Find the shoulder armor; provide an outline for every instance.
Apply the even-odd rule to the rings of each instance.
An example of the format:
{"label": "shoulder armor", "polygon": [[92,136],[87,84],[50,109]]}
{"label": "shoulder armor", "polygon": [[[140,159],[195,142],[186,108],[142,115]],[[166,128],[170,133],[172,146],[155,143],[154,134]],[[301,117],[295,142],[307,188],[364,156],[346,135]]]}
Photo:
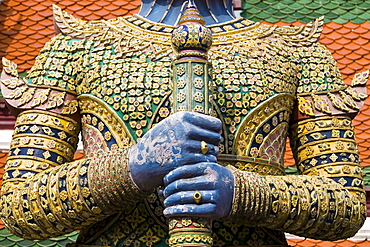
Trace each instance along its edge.
{"label": "shoulder armor", "polygon": [[69,115],[75,114],[77,111],[77,106],[76,96],[69,92],[63,91],[50,87],[37,85],[28,83],[25,79],[18,77],[17,69],[17,65],[9,60],[2,58],[3,70],[0,81],[0,87],[4,98],[8,104],[13,109],[10,109],[15,116],[21,111],[27,109],[32,109],[49,110],[57,113]]}
{"label": "shoulder armor", "polygon": [[53,18],[56,29],[55,31],[58,35],[58,33],[62,33],[76,39],[82,39],[86,38],[97,37],[103,34],[108,32],[110,29],[109,25],[107,25],[107,21],[103,20],[95,21],[84,21],[80,19],[74,17],[66,12],[61,10],[61,8],[56,5],[53,5]]}
{"label": "shoulder armor", "polygon": [[89,39],[94,40],[96,49],[100,49],[106,45],[112,45],[114,48],[116,53],[124,57],[138,56],[145,52],[151,59],[155,60],[172,55],[171,42],[171,33],[173,28],[166,27],[163,25],[148,24],[135,16],[119,17],[115,19],[95,21],[83,21],[63,11],[57,6],[53,4],[54,20],[57,30],[55,31],[76,39]]}
{"label": "shoulder armor", "polygon": [[277,27],[274,31],[275,34],[281,37],[286,41],[288,45],[297,47],[298,46],[309,46],[318,41],[322,32],[324,23],[324,17],[322,16],[307,24],[302,26],[298,26],[292,27],[287,26]]}
{"label": "shoulder armor", "polygon": [[323,92],[316,92],[309,95],[302,96],[298,96],[298,109],[300,113],[301,117],[298,117],[298,119],[302,118],[306,118],[308,116],[314,117],[315,116],[332,115],[349,114],[354,117],[362,107],[367,97],[366,83],[368,80],[369,74],[369,70],[361,73],[357,73],[354,77],[350,86],[345,85],[342,87],[331,91]]}

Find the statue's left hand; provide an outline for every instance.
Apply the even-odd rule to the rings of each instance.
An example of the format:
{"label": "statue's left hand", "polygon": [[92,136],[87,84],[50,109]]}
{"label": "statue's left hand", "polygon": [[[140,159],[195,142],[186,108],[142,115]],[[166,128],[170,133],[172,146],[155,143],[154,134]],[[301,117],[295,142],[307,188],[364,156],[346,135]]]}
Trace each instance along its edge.
{"label": "statue's left hand", "polygon": [[172,171],[164,177],[165,188],[163,192],[165,199],[164,204],[167,208],[163,211],[166,216],[185,216],[202,217],[216,219],[227,216],[230,212],[234,195],[234,176],[229,169],[214,163],[206,162],[180,167]]}

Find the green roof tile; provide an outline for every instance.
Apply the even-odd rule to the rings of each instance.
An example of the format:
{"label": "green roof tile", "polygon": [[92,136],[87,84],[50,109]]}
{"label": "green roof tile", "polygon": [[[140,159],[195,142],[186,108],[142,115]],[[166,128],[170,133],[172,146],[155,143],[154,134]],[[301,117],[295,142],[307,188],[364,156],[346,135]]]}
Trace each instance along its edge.
{"label": "green roof tile", "polygon": [[367,11],[358,16],[358,18],[359,18],[365,21],[369,21],[370,19],[370,11]]}
{"label": "green roof tile", "polygon": [[333,0],[322,0],[321,3],[322,6],[326,6],[324,5],[328,4]]}
{"label": "green roof tile", "polygon": [[273,18],[270,13],[262,12],[260,12],[256,14],[255,17],[259,18],[259,21],[264,20],[270,18],[274,19]]}
{"label": "green roof tile", "polygon": [[0,240],[0,246],[5,247],[10,247],[15,246],[16,243],[7,239],[2,239],[4,240]]}
{"label": "green roof tile", "polygon": [[313,2],[311,2],[305,5],[308,9],[313,10],[319,9],[322,5],[319,3]]}
{"label": "green roof tile", "polygon": [[296,10],[298,10],[304,8],[304,6],[296,2],[292,3],[294,4],[289,4],[289,8]]}
{"label": "green roof tile", "polygon": [[354,19],[358,16],[357,15],[349,12],[347,12],[343,14],[342,17],[343,19],[350,20]]}
{"label": "green roof tile", "polygon": [[1,229],[0,232],[0,239],[6,238],[13,235],[13,233],[12,235],[9,231]]}
{"label": "green roof tile", "polygon": [[290,167],[285,167],[285,171],[287,175],[297,175],[298,173],[296,166],[288,166]]}
{"label": "green roof tile", "polygon": [[[333,22],[340,24],[344,24],[348,22],[348,20],[344,18],[342,18],[341,16],[335,19],[333,19]],[[354,22],[352,19],[351,22]]]}
{"label": "green roof tile", "polygon": [[287,17],[286,20],[286,22],[290,23],[295,21],[297,19],[293,17]]}
{"label": "green roof tile", "polygon": [[332,12],[327,12],[329,13],[325,14],[325,18],[324,21],[327,21],[328,19],[333,20],[337,18],[338,18],[338,14],[336,14]]}
{"label": "green roof tile", "polygon": [[294,0],[283,0],[280,2],[282,2],[290,6],[291,5],[295,4],[297,2]]}
{"label": "green roof tile", "polygon": [[[275,23],[279,21],[279,19],[277,18],[272,17],[268,18],[265,18],[266,21],[271,23]],[[261,21],[263,20],[265,19],[261,19]]]}
{"label": "green roof tile", "polygon": [[362,168],[364,175],[364,183],[365,187],[370,187],[370,166],[366,166],[368,167],[363,167],[363,170]]}
{"label": "green roof tile", "polygon": [[319,2],[315,0],[253,0],[242,0],[242,16],[250,19],[254,21],[260,21],[265,20],[271,22],[283,21],[284,22],[295,22],[293,21],[309,22],[323,15],[325,16],[325,22],[331,22],[333,21],[341,24],[349,22],[353,22],[357,24],[360,24],[366,21],[370,20],[370,13],[369,8],[370,4],[370,0],[365,0],[361,1],[357,0],[323,0]]}
{"label": "green roof tile", "polygon": [[333,10],[336,10],[334,9],[338,8],[338,4],[331,2],[328,3],[322,6],[322,8]]}
{"label": "green roof tile", "polygon": [[361,3],[361,1],[357,0],[347,0],[349,1],[345,1],[353,5],[357,5]]}
{"label": "green roof tile", "polygon": [[370,10],[369,9],[369,2],[367,1],[363,1],[365,2],[358,3],[356,6],[356,8],[365,10],[366,11]]}
{"label": "green roof tile", "polygon": [[331,11],[334,13],[339,15],[343,15],[343,14],[347,13],[347,11],[343,9],[338,8],[334,10]]}
{"label": "green roof tile", "polygon": [[1,229],[0,230],[0,246],[3,247],[58,247],[63,247],[67,245],[68,243],[72,243],[75,242],[78,236],[78,232],[73,232],[56,238],[52,238],[45,240],[41,240],[35,241],[25,240],[16,236],[12,234],[5,228]]}
{"label": "green roof tile", "polygon": [[[282,2],[279,0],[260,0],[260,2],[263,2],[270,5],[273,5],[279,2]],[[246,1],[248,2],[252,4],[253,4],[252,1]]]}
{"label": "green roof tile", "polygon": [[266,9],[270,8],[270,5],[266,3],[262,2],[259,2],[261,3],[257,3],[256,6],[255,4],[256,8],[261,9]]}
{"label": "green roof tile", "polygon": [[17,241],[17,246],[27,247],[30,246],[34,246],[35,244],[35,242],[34,241],[26,240],[22,240],[18,242]]}
{"label": "green roof tile", "polygon": [[9,235],[8,237],[7,235],[7,239],[9,239],[11,241],[15,242],[19,242],[23,240],[23,239],[17,236],[13,235]]}
{"label": "green roof tile", "polygon": [[[247,2],[251,3],[250,4],[254,5],[259,3],[260,2],[266,2],[268,1],[260,0],[251,0]],[[273,0],[271,1],[275,1],[277,0]]]}
{"label": "green roof tile", "polygon": [[257,7],[251,6],[250,7],[248,10],[249,12],[254,13],[259,13],[263,12],[264,14],[264,11],[259,11],[259,9]]}
{"label": "green roof tile", "polygon": [[331,11],[327,9],[322,8],[317,10],[316,9],[316,13],[320,15],[321,16],[325,16],[331,12]]}
{"label": "green roof tile", "polygon": [[347,10],[351,10],[356,8],[356,5],[355,5],[351,3],[347,2],[345,3],[340,5],[340,7]]}

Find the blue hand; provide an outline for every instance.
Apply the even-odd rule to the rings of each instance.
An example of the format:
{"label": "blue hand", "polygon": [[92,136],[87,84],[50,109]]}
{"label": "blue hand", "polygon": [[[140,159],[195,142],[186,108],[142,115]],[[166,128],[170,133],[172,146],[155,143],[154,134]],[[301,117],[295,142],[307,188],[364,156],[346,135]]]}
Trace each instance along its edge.
{"label": "blue hand", "polygon": [[[178,112],[163,120],[145,134],[141,140],[137,144],[131,148],[129,158],[129,165],[132,178],[139,188],[145,191],[150,191],[163,184],[163,178],[167,173],[180,166],[202,162],[216,162],[216,156],[218,153],[218,147],[221,137],[220,133],[222,124],[218,119],[202,114],[191,112]],[[202,141],[207,142],[209,151],[202,155],[201,146]]]}
{"label": "blue hand", "polygon": [[[196,164],[180,167],[174,170],[164,177],[164,182],[166,186],[163,192],[165,199],[164,203],[166,207],[163,213],[167,216],[187,216],[204,217],[214,219],[221,218],[227,216],[230,212],[234,195],[234,176],[230,170],[215,163],[209,162],[204,162]],[[199,203],[196,203],[194,196],[197,191],[202,195]]]}

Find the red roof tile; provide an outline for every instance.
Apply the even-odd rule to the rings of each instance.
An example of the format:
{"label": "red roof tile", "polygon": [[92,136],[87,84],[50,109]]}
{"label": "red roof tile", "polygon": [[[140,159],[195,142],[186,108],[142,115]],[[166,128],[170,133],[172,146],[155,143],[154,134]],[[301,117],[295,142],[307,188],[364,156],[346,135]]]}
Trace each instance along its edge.
{"label": "red roof tile", "polygon": [[[17,63],[19,72],[23,72],[29,70],[34,62],[34,59],[43,46],[54,34],[52,18],[52,4],[56,4],[63,9],[76,17],[86,20],[109,19],[138,12],[140,0],[126,1],[110,1],[106,0],[92,1],[66,1],[48,0],[44,1],[32,0],[9,0],[0,2],[0,57],[5,56]],[[28,50],[23,46],[19,46],[19,43],[27,44]],[[25,56],[27,53],[33,57]]]}
{"label": "red roof tile", "polygon": [[351,28],[350,28],[343,26],[343,27],[338,29],[337,31],[340,35],[344,35],[350,33],[351,32]]}
{"label": "red roof tile", "polygon": [[370,241],[368,240],[354,241],[348,240],[330,241],[326,241],[307,239],[288,239],[288,244],[295,247],[346,247],[363,247],[370,246]]}

